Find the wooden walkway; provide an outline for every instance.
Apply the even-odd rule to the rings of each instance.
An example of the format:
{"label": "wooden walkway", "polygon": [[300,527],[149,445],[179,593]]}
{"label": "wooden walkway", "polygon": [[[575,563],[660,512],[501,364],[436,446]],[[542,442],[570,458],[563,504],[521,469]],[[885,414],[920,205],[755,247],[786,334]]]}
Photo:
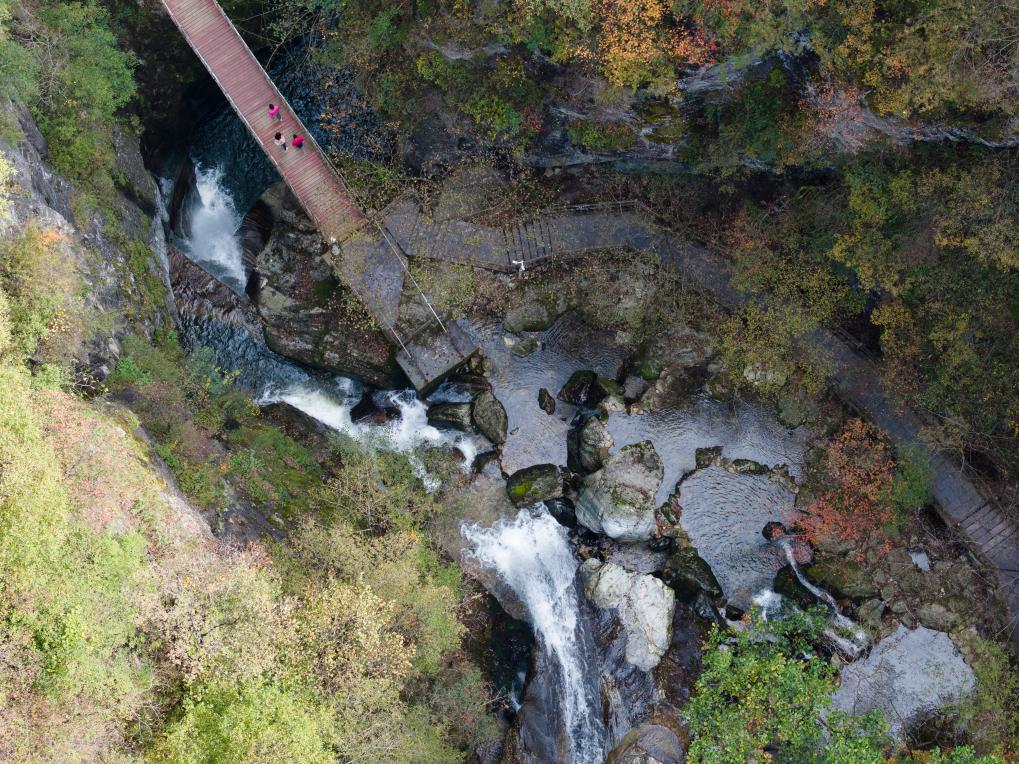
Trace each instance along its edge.
{"label": "wooden walkway", "polygon": [[[386,232],[365,217],[343,179],[339,176],[312,135],[287,102],[215,0],[161,0],[168,13],[313,222],[330,244],[331,262],[373,314],[389,338],[399,349],[396,359],[418,390],[427,389],[476,350],[458,326],[443,326],[437,315],[430,331],[402,338],[397,331],[399,301],[407,269],[405,257]],[[306,139],[303,148],[284,150],[275,144],[276,131],[288,139],[296,133]],[[282,119],[272,119],[268,114],[268,104],[280,105]],[[419,298],[432,310],[425,294]],[[370,250],[370,257],[364,257],[366,244]]]}

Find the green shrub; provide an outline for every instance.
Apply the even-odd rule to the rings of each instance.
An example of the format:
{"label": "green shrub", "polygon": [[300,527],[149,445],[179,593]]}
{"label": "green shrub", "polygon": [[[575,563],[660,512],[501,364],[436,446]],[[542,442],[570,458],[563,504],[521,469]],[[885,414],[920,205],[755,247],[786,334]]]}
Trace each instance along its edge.
{"label": "green shrub", "polygon": [[150,759],[158,764],[243,764],[256,761],[262,764],[331,764],[335,759],[328,743],[330,715],[327,710],[294,692],[275,684],[257,681],[235,684],[219,681],[202,688],[187,700],[180,718],[171,725],[155,747]]}

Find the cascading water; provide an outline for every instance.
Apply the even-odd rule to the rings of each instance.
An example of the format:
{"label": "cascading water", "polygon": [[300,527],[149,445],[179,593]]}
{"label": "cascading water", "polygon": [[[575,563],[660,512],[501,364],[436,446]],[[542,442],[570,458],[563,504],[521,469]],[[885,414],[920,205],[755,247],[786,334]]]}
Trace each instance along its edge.
{"label": "cascading water", "polygon": [[242,259],[242,249],[235,233],[243,216],[239,214],[231,197],[223,188],[223,173],[221,169],[198,167],[196,171],[196,184],[197,198],[192,200],[193,207],[190,217],[190,234],[185,243],[189,259],[200,265],[209,273],[239,294],[243,294],[246,283],[246,275]]}
{"label": "cascading water", "polygon": [[578,566],[564,528],[543,507],[523,508],[513,520],[498,520],[492,527],[462,526],[461,532],[470,545],[469,554],[482,566],[494,570],[523,603],[536,636],[539,648],[552,658],[552,663],[558,671],[557,692],[564,728],[569,739],[570,761],[574,764],[601,764],[606,754],[606,732],[597,715],[599,704],[596,690],[585,670],[578,593],[574,583]]}
{"label": "cascading water", "polygon": [[829,627],[824,633],[825,638],[841,653],[853,661],[865,650],[869,643],[866,633],[858,624],[842,614],[833,596],[828,592],[817,587],[806,578],[796,561],[791,539],[787,537],[780,537],[779,542],[783,549],[786,560],[802,586],[816,598],[828,606],[831,612]]}

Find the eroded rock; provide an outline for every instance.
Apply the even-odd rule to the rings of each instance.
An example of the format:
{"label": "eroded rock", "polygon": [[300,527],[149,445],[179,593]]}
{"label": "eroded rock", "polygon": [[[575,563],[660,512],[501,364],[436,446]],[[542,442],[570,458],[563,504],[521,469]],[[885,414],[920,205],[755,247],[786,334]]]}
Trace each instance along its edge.
{"label": "eroded rock", "polygon": [[580,428],[578,438],[578,459],[582,468],[588,472],[593,472],[601,469],[613,445],[613,440],[605,424],[597,417],[591,417]]}

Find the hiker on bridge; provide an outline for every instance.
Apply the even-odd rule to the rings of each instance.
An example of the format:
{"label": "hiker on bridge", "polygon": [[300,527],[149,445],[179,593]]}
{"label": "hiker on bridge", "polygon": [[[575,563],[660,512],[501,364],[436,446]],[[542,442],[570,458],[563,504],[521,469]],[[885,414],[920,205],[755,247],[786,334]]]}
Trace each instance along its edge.
{"label": "hiker on bridge", "polygon": [[304,143],[304,139],[301,135],[293,134],[292,139],[292,146],[299,149],[303,147]]}
{"label": "hiker on bridge", "polygon": [[274,141],[276,145],[281,147],[285,152],[288,148],[286,139],[283,137],[281,132],[276,132],[274,137]]}
{"label": "hiker on bridge", "polygon": [[282,120],[282,115],[280,107],[272,103],[268,104],[268,116],[272,119],[280,121]]}

